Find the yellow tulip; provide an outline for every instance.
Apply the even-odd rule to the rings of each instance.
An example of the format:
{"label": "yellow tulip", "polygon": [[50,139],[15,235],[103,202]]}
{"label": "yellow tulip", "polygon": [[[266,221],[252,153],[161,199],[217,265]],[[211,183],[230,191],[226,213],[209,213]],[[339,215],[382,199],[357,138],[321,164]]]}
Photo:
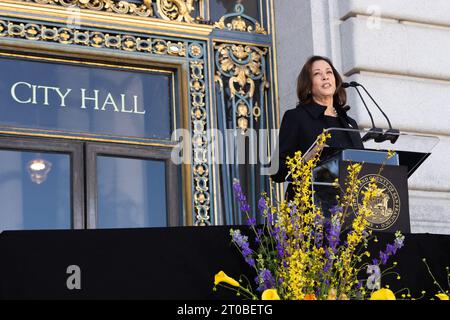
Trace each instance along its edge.
{"label": "yellow tulip", "polygon": [[449,295],[442,293],[434,295],[436,296],[441,300],[450,300]]}
{"label": "yellow tulip", "polygon": [[278,294],[276,289],[266,289],[262,294],[262,300],[280,300],[280,298]]}
{"label": "yellow tulip", "polygon": [[383,288],[376,291],[371,294],[370,300],[396,300],[396,298],[394,294],[391,290],[386,288]]}
{"label": "yellow tulip", "polygon": [[224,282],[232,286],[238,287],[240,286],[239,282],[232,278],[228,276],[222,271],[221,271],[215,275],[214,280],[214,285],[216,285],[222,282]]}

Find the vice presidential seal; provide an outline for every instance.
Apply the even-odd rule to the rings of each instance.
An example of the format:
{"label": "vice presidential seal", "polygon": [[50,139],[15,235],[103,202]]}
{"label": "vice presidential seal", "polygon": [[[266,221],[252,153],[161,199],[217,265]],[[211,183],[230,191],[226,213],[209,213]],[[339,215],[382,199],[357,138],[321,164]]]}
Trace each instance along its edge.
{"label": "vice presidential seal", "polygon": [[355,207],[362,205],[363,196],[362,192],[367,190],[372,178],[374,178],[377,186],[382,191],[380,195],[370,201],[369,206],[373,214],[366,219],[369,223],[368,228],[374,230],[385,230],[392,226],[398,219],[400,211],[400,197],[398,192],[394,185],[389,180],[382,176],[377,174],[369,174],[361,177],[361,185],[358,191],[357,204]]}

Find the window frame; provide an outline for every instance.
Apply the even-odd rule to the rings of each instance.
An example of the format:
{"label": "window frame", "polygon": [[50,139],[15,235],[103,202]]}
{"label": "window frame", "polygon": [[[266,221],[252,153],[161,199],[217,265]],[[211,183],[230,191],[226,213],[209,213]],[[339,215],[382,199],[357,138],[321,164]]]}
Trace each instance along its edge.
{"label": "window frame", "polygon": [[84,229],[85,224],[84,183],[83,164],[84,160],[83,147],[83,143],[76,141],[64,141],[60,140],[30,137],[18,137],[7,135],[0,135],[0,150],[23,152],[40,152],[57,153],[69,155],[70,159],[70,179],[71,219],[71,229]]}
{"label": "window frame", "polygon": [[146,146],[124,145],[106,143],[86,142],[85,145],[86,169],[86,229],[97,229],[98,223],[98,209],[97,156],[103,156],[143,160],[164,160],[166,167],[165,178],[166,176],[166,191],[167,227],[181,226],[182,220],[180,214],[180,204],[178,176],[178,168],[171,160],[171,156],[172,148],[155,146]]}

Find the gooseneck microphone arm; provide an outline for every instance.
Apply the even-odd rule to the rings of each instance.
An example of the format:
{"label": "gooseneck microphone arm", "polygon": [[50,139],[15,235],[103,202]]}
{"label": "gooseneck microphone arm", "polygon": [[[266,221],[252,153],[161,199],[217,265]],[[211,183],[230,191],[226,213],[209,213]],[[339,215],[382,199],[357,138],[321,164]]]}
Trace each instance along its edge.
{"label": "gooseneck microphone arm", "polygon": [[369,115],[372,124],[372,128],[361,138],[362,142],[368,141],[371,140],[380,141],[382,136],[383,136],[383,130],[380,128],[376,128],[374,122],[373,117],[361,93],[357,87],[359,84],[353,81],[349,83],[344,82],[342,85],[344,88],[353,87],[357,92],[360,98],[364,105],[366,110]]}
{"label": "gooseneck microphone arm", "polygon": [[386,115],[382,109],[371,95],[362,84],[356,83],[358,85],[354,87],[357,89],[357,86],[359,86],[363,88],[363,89],[370,98],[372,101],[377,107],[383,115],[387,121],[390,129],[392,129],[392,126],[390,120],[387,115]]}
{"label": "gooseneck microphone arm", "polygon": [[371,122],[372,124],[372,128],[375,128],[375,124],[373,118],[373,117],[368,107],[359,90],[355,85],[354,89],[355,88],[358,94],[366,109],[370,117]]}
{"label": "gooseneck microphone arm", "polygon": [[[349,82],[351,83],[343,83],[342,85],[344,88],[351,87],[355,88],[367,111],[370,117],[372,123],[372,127],[366,135],[362,138],[362,142],[373,139],[376,142],[382,142],[388,140],[392,143],[396,142],[399,136],[399,129],[393,129],[390,120],[375,100],[366,89],[364,86],[354,81]],[[361,86],[372,101],[383,115],[388,122],[389,128],[384,134],[383,130],[375,127],[373,118],[359,90],[358,91],[358,86]]]}

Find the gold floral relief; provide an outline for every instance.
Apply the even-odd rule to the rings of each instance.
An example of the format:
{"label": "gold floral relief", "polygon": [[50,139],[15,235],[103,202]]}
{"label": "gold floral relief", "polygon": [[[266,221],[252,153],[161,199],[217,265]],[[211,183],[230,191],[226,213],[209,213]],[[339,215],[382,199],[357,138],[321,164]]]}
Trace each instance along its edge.
{"label": "gold floral relief", "polygon": [[253,78],[260,76],[264,72],[262,69],[262,56],[266,55],[267,49],[261,49],[254,47],[243,45],[236,45],[222,44],[217,46],[219,66],[220,72],[230,76],[229,82],[229,86],[231,97],[235,96],[237,92],[242,96],[254,97],[255,84]]}
{"label": "gold floral relief", "polygon": [[157,12],[162,19],[166,20],[193,23],[197,21],[192,15],[195,10],[195,2],[202,0],[143,0],[143,4],[137,4],[126,1],[106,0],[19,0],[17,1],[32,2],[39,4],[44,4],[57,5],[67,7],[85,9],[118,13],[123,14],[128,14],[146,17],[157,17],[153,9],[152,2],[155,2]]}
{"label": "gold floral relief", "polygon": [[167,20],[185,22],[191,23],[195,22],[195,18],[190,15],[195,10],[194,2],[199,0],[156,0],[157,9],[159,14],[163,19]]}
{"label": "gold floral relief", "polygon": [[244,14],[244,6],[241,4],[237,4],[235,7],[235,12],[221,17],[219,21],[214,24],[214,27],[220,29],[224,29],[232,31],[236,31],[253,33],[260,34],[267,34],[267,32],[256,19],[253,18]]}
{"label": "gold floral relief", "polygon": [[77,7],[81,9],[86,9],[98,11],[104,11],[117,13],[124,14],[128,14],[146,17],[150,17],[154,16],[154,14],[151,3],[151,0],[144,0],[142,4],[138,4],[132,3],[125,1],[101,0],[20,0],[26,2],[33,2],[39,4],[47,4],[63,6],[72,8]]}

